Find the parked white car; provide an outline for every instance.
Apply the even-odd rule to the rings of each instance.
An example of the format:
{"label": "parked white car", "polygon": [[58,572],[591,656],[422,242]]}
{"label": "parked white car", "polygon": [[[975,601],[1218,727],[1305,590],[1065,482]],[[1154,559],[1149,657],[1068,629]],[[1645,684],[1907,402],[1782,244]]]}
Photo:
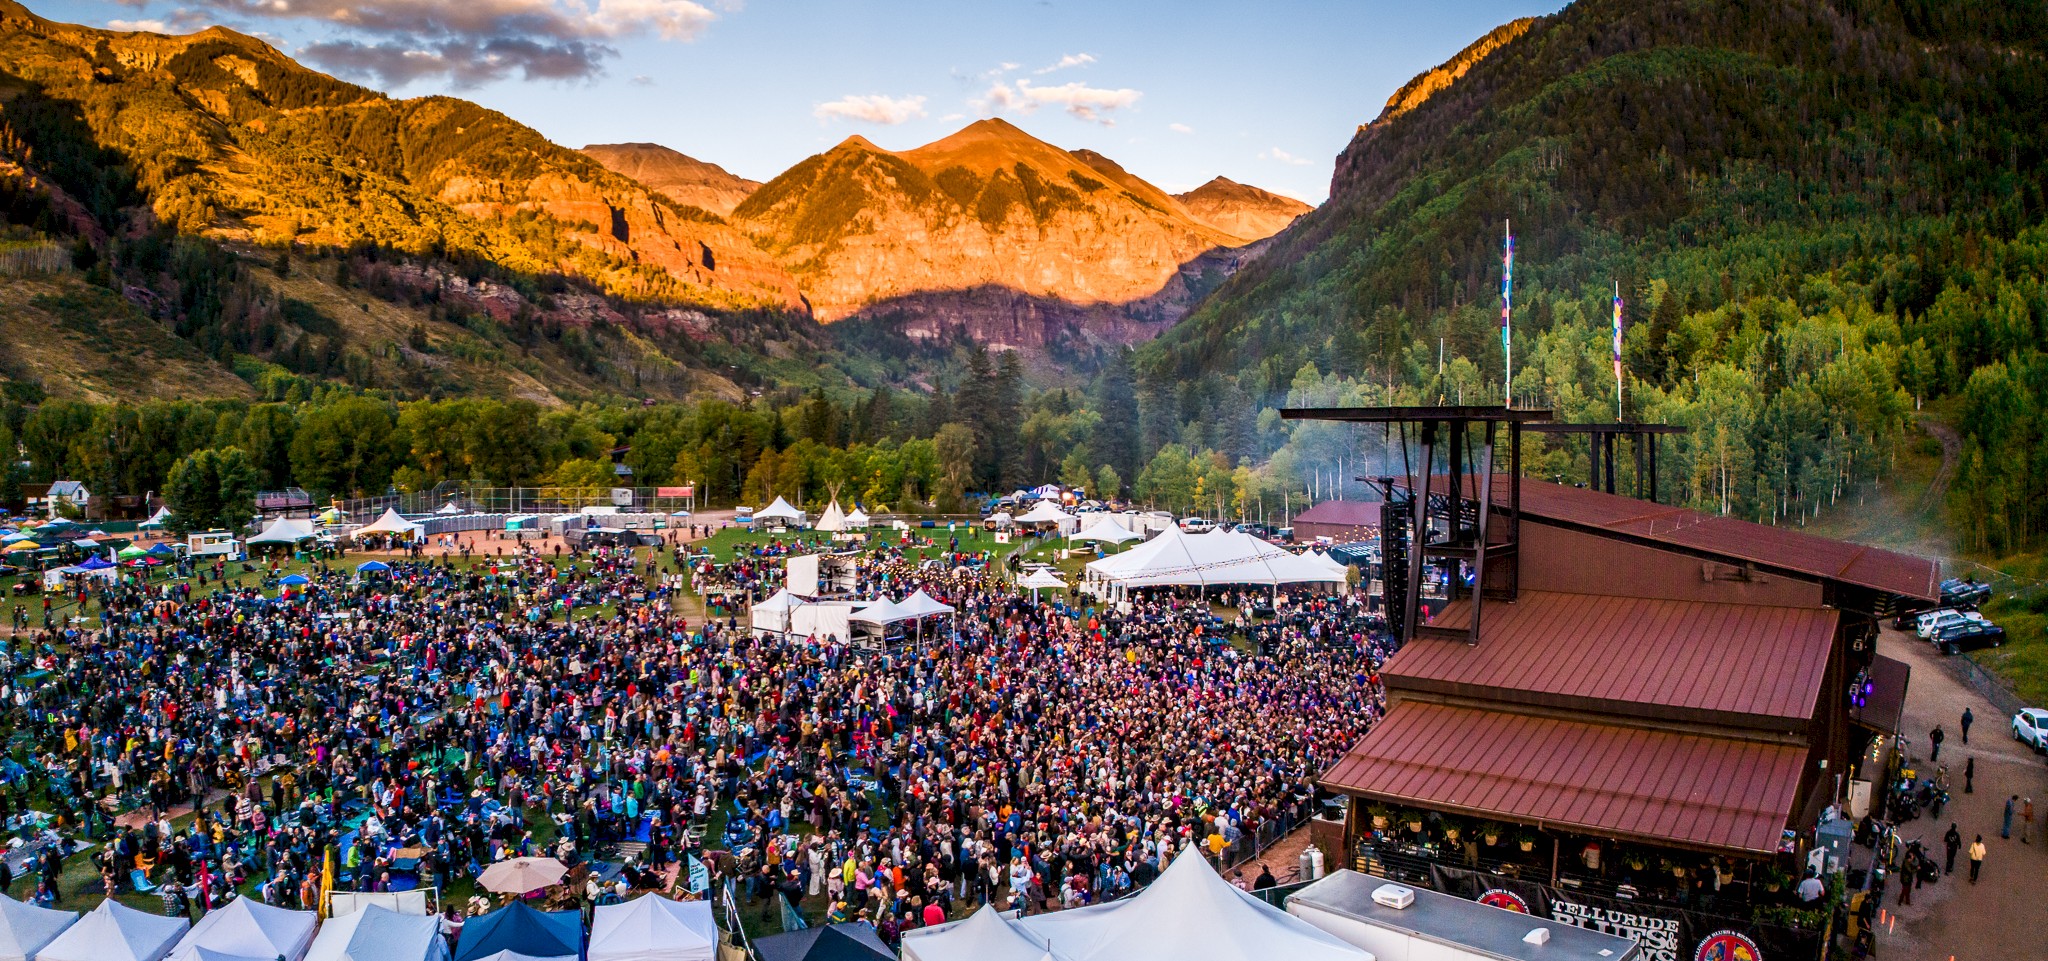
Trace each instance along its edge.
{"label": "parked white car", "polygon": [[2048,753],[2048,711],[2040,708],[2024,708],[2014,715],[2012,721],[2012,732],[2015,739],[2031,747],[2037,752]]}
{"label": "parked white car", "polygon": [[1213,529],[1215,525],[1207,519],[1199,517],[1188,517],[1180,520],[1180,526],[1184,533],[1193,534],[1207,533]]}
{"label": "parked white car", "polygon": [[1981,613],[1974,611],[1961,611],[1949,609],[1930,612],[1921,616],[1917,623],[1916,632],[1921,638],[1930,638],[1942,630],[1973,621],[1984,623],[1985,619]]}

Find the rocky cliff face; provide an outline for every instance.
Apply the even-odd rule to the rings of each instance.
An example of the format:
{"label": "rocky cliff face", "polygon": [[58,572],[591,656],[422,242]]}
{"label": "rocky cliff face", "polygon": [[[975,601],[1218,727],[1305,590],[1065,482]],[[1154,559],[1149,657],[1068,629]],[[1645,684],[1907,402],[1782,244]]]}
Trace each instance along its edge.
{"label": "rocky cliff face", "polygon": [[697,207],[724,217],[730,215],[735,207],[760,186],[760,182],[745,179],[732,174],[716,164],[698,160],[663,146],[648,142],[585,146],[581,151],[614,172],[652,188],[678,203]]}
{"label": "rocky cliff face", "polygon": [[1180,202],[1098,155],[1056,148],[1001,120],[984,120],[940,141],[910,151],[888,152],[858,136],[804,161],[758,190],[734,211],[733,220],[796,276],[821,320],[899,316],[912,333],[953,327],[986,342],[1034,345],[1077,332],[1115,342],[1141,338],[1170,323],[1243,257],[1211,253],[1243,247],[1245,240],[1194,218]]}
{"label": "rocky cliff face", "polygon": [[1194,218],[1224,233],[1247,240],[1261,240],[1278,233],[1300,216],[1314,209],[1308,204],[1218,176],[1192,191],[1175,196]]}

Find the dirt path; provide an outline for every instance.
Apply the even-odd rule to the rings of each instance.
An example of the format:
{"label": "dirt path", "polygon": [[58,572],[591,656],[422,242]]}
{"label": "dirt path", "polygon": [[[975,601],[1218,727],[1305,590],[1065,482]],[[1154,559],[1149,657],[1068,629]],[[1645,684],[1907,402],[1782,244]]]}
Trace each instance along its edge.
{"label": "dirt path", "polygon": [[[2048,763],[2011,737],[2010,718],[1950,675],[1932,646],[1904,632],[1885,630],[1879,652],[1910,664],[1912,672],[1903,727],[1914,757],[1924,762],[1930,750],[1928,734],[1938,723],[1947,735],[1938,762],[1949,770],[1952,802],[1938,821],[1925,816],[1900,826],[1903,838],[1921,840],[1940,859],[1943,835],[1953,822],[1964,836],[1964,846],[1981,833],[1989,850],[1978,884],[1969,884],[1966,851],[1958,856],[1955,874],[1914,892],[1912,905],[1899,906],[1897,885],[1892,885],[1884,909],[1896,918],[1889,931],[1880,928],[1879,956],[1894,958],[1982,961],[2037,961],[2044,956],[2039,885],[2048,872],[2048,838],[2041,837],[2041,817],[2048,806]],[[2005,801],[2014,794],[2035,799],[2037,818],[2031,843],[2022,843],[2017,816],[2011,839],[2000,838]],[[1958,719],[1966,706],[1975,717],[1970,744],[1963,744]],[[1963,769],[1974,758],[1974,793],[1963,793]]]}
{"label": "dirt path", "polygon": [[1945,501],[1948,488],[1955,474],[1960,454],[1961,443],[1959,435],[1950,427],[1931,418],[1923,418],[1918,421],[1921,428],[1941,444],[1941,461],[1936,473],[1921,498],[1918,509],[1922,515],[1930,515],[1939,510]]}

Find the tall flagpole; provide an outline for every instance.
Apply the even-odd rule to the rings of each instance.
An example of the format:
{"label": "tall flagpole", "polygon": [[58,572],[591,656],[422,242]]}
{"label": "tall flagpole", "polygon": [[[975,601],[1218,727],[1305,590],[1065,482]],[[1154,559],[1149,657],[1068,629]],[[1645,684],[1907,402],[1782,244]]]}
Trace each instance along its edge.
{"label": "tall flagpole", "polygon": [[1623,316],[1624,302],[1619,293],[1617,280],[1614,285],[1613,310],[1613,363],[1616,386],[1617,422],[1622,422],[1625,418],[1623,407],[1623,361],[1622,356],[1624,325]]}
{"label": "tall flagpole", "polygon": [[1513,257],[1513,242],[1511,230],[1511,221],[1504,219],[1504,250],[1502,290],[1501,338],[1504,352],[1504,405],[1512,406],[1512,380],[1511,293]]}

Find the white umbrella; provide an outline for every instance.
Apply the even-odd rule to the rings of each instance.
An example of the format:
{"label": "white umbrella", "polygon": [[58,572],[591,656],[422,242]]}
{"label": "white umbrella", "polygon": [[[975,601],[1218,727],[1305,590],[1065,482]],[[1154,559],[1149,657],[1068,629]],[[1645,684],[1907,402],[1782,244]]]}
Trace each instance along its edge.
{"label": "white umbrella", "polygon": [[488,890],[498,893],[522,895],[559,883],[566,873],[566,867],[557,859],[550,857],[520,857],[492,863],[478,876],[478,884]]}

